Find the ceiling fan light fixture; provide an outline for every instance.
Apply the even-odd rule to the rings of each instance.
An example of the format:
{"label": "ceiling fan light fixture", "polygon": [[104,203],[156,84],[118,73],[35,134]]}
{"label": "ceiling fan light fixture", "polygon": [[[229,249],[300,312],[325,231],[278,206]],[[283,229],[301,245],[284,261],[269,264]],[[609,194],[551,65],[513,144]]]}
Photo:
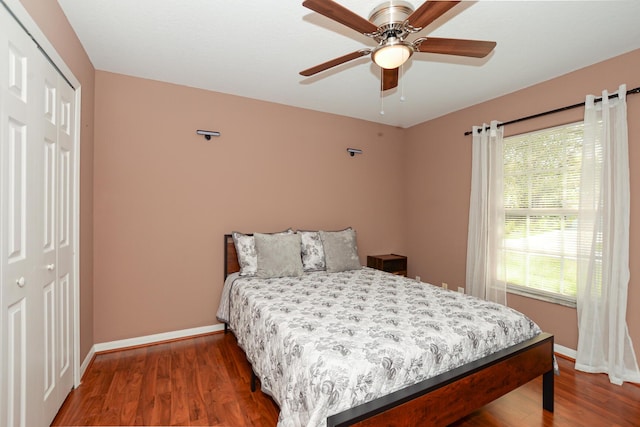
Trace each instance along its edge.
{"label": "ceiling fan light fixture", "polygon": [[399,67],[409,59],[413,53],[413,47],[407,43],[399,41],[395,42],[390,38],[386,44],[375,49],[372,53],[372,58],[375,63],[382,68],[387,69],[394,69]]}

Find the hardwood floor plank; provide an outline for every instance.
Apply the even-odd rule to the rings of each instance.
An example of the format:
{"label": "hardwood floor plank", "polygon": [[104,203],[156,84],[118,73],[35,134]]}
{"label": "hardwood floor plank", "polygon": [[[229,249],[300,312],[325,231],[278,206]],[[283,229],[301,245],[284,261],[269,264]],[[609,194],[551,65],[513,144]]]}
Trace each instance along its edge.
{"label": "hardwood floor plank", "polygon": [[132,356],[132,362],[129,369],[127,369],[126,386],[123,406],[120,413],[119,422],[122,425],[134,425],[137,413],[137,410],[141,400],[142,384],[144,369],[146,362],[146,350],[138,349]]}
{"label": "hardwood floor plank", "polygon": [[171,363],[171,356],[170,349],[159,356],[156,374],[156,382],[154,408],[151,417],[151,421],[150,425],[169,425],[171,410],[171,400],[172,396],[171,391],[171,379],[170,375]]}
{"label": "hardwood floor plank", "polygon": [[198,354],[196,349],[196,345],[200,344],[203,340],[195,340],[194,345],[185,349],[185,361],[187,366],[193,369],[185,369],[186,379],[186,383],[188,402],[189,418],[192,425],[208,425],[208,419],[204,395],[205,395],[205,389],[202,382],[206,374],[200,370],[200,365],[198,362]]}
{"label": "hardwood floor plank", "polygon": [[172,392],[170,425],[175,426],[189,425],[189,417],[188,388],[186,382],[185,371],[187,367],[184,360],[184,340],[171,344],[172,357],[171,372],[170,376],[171,380],[171,390]]}
{"label": "hardwood floor plank", "polygon": [[127,380],[127,371],[118,370],[115,373],[113,380],[104,400],[102,411],[101,419],[103,419],[106,424],[113,425],[120,425],[120,414],[124,402],[125,392],[127,385],[126,378]]}
{"label": "hardwood floor plank", "polygon": [[[233,334],[219,333],[145,347],[97,355],[85,374],[81,386],[71,393],[53,422],[53,426],[144,425],[256,426],[261,427],[273,427],[277,423],[278,407],[270,397],[259,391],[252,393],[249,385],[251,369]],[[640,387],[628,383],[618,386],[610,384],[606,375],[576,372],[571,361],[558,358],[561,375],[555,378],[555,412],[552,414],[542,410],[542,382],[540,378],[521,387],[451,425],[451,427],[493,427],[497,426],[542,427],[604,426],[635,427],[640,426]]]}
{"label": "hardwood floor plank", "polygon": [[161,353],[161,346],[151,346],[147,349],[146,356],[146,361],[143,368],[142,374],[140,395],[134,425],[153,425],[152,417],[155,412],[158,361]]}

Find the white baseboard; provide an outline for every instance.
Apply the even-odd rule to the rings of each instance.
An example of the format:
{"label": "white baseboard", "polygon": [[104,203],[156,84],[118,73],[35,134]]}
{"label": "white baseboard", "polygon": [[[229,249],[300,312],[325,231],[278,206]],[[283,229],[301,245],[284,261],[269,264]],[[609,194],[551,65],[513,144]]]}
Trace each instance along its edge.
{"label": "white baseboard", "polygon": [[93,345],[82,363],[80,367],[80,376],[79,374],[80,381],[76,386],[76,387],[80,385],[83,376],[94,357],[96,352],[95,351],[95,345]]}
{"label": "white baseboard", "polygon": [[98,343],[94,345],[95,353],[120,349],[125,348],[151,344],[159,342],[171,340],[210,333],[224,330],[224,324],[218,324],[207,326],[168,332],[132,338],[102,343]]}
{"label": "white baseboard", "polygon": [[575,360],[577,355],[577,351],[560,345],[558,344],[554,344],[554,352],[555,352],[561,355],[572,359]]}

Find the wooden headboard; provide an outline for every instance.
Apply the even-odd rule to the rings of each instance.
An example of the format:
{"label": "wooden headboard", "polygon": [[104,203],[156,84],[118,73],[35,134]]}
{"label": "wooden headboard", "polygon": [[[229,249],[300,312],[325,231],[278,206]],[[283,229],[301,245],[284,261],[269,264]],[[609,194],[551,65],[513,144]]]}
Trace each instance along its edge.
{"label": "wooden headboard", "polygon": [[224,234],[224,278],[225,280],[229,274],[240,271],[240,267],[234,242],[231,234]]}

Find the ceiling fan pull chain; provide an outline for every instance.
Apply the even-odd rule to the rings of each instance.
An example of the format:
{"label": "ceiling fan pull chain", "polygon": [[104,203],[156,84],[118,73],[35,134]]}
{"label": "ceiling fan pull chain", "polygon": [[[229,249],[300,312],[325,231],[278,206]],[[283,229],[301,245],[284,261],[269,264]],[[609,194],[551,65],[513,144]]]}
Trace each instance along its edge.
{"label": "ceiling fan pull chain", "polygon": [[382,68],[380,68],[380,77],[381,81],[380,96],[380,115],[384,115],[384,90],[382,84],[383,78],[383,74],[384,72]]}
{"label": "ceiling fan pull chain", "polygon": [[405,101],[404,90],[404,64],[400,66],[400,74],[401,92],[400,101],[403,102]]}

